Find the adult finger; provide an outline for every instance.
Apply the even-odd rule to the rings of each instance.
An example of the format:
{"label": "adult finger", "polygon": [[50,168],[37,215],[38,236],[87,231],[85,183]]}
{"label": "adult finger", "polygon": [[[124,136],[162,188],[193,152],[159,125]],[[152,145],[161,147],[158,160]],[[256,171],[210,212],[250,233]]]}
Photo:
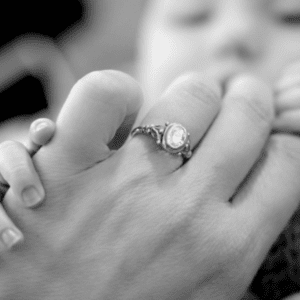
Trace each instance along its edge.
{"label": "adult finger", "polygon": [[269,143],[259,165],[253,172],[249,178],[246,185],[241,190],[236,197],[235,204],[235,222],[237,227],[241,229],[246,233],[253,248],[251,256],[258,259],[258,264],[262,261],[272,244],[284,228],[299,205],[300,193],[300,188],[299,184],[300,180],[300,139],[294,136],[285,134],[276,134],[271,136]]}
{"label": "adult finger", "polygon": [[[141,101],[141,91],[136,81],[126,74],[116,71],[103,71],[90,73],[77,82],[71,91],[59,115],[56,123],[57,131],[52,141],[47,147],[47,153],[51,153],[51,158],[46,158],[47,168],[55,169],[55,173],[63,175],[76,173],[88,168],[101,161],[105,160],[111,153],[108,144],[115,134],[118,128],[126,116],[132,114],[139,108]],[[42,156],[43,147],[40,151]]]}
{"label": "adult finger", "polygon": [[[140,125],[164,125],[167,121],[171,123],[180,123],[190,134],[191,148],[192,150],[204,135],[215,118],[221,107],[221,89],[213,80],[206,78],[203,74],[195,73],[191,73],[180,77],[172,83],[166,91],[145,116]],[[175,155],[170,154],[158,147],[154,140],[148,136],[140,135],[131,139],[129,149],[136,149],[131,153],[145,157],[146,153],[150,163],[158,167],[157,171],[167,174],[178,168],[182,163],[182,159]]]}
{"label": "adult finger", "polygon": [[18,142],[8,141],[0,144],[0,166],[1,182],[10,186],[14,194],[25,206],[30,207],[36,206],[42,202],[45,196],[45,192],[38,175],[36,171],[31,158],[24,145]]}
{"label": "adult finger", "polygon": [[203,184],[203,178],[214,178],[209,187],[211,194],[222,201],[228,201],[249,172],[252,167],[258,158],[268,138],[274,116],[274,110],[271,89],[259,80],[249,75],[241,75],[232,80],[223,101],[223,106],[220,113],[199,147],[191,159],[191,163],[186,165],[182,171],[188,170],[192,174],[188,179],[193,185],[198,186]]}

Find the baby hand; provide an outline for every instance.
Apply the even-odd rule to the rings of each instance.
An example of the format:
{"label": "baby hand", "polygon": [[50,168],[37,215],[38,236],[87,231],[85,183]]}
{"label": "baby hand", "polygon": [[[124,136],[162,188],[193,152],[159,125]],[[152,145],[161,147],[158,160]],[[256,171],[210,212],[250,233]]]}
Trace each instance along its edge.
{"label": "baby hand", "polygon": [[294,132],[300,132],[300,60],[294,63],[289,65],[283,72],[275,87],[275,96],[276,110],[277,116],[275,120],[274,129],[279,131]]}
{"label": "baby hand", "polygon": [[[6,141],[0,144],[0,199],[1,203],[4,198],[6,192],[10,187],[12,191],[11,191],[20,202],[27,207],[33,207],[39,204],[44,200],[45,192],[34,166],[31,157],[33,155],[37,152],[40,147],[48,143],[53,136],[55,131],[55,124],[48,119],[38,119],[31,124],[29,135],[29,141],[27,147],[18,142],[12,141]],[[22,232],[18,229],[6,213],[4,202],[0,207],[0,252],[10,249],[24,239]]]}

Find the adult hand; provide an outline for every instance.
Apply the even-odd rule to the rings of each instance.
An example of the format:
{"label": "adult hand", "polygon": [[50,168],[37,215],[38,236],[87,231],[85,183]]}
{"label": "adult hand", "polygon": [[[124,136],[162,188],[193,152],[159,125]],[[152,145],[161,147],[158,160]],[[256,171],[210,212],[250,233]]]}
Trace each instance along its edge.
{"label": "adult hand", "polygon": [[182,159],[158,149],[151,138],[140,135],[130,139],[117,152],[111,152],[106,146],[125,116],[137,109],[141,94],[135,82],[124,74],[111,71],[90,74],[78,82],[72,91],[57,121],[57,132],[51,143],[40,150],[34,158],[41,175],[48,199],[36,210],[29,211],[17,205],[12,194],[8,193],[5,202],[7,210],[24,232],[26,242],[13,252],[6,253],[1,264],[0,290],[2,299],[238,299],[245,291],[272,244],[298,206],[300,191],[300,142],[296,137],[284,135],[269,135],[274,117],[272,93],[262,82],[249,76],[243,76],[233,79],[222,101],[219,87],[201,75],[193,74],[182,77],[172,84],[144,118],[141,124],[163,124],[167,121],[182,123],[190,133],[193,155],[187,163],[182,164]]}

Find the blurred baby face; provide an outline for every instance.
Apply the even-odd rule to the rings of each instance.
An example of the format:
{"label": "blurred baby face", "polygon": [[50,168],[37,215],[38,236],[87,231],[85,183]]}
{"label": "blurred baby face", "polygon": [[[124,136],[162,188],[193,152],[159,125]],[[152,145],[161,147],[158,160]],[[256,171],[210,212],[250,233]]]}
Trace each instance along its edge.
{"label": "blurred baby face", "polygon": [[140,54],[140,68],[139,73],[147,98],[153,100],[157,98],[170,82],[180,74],[190,71],[202,71],[210,73],[222,82],[235,73],[249,71],[260,76],[268,82],[274,82],[279,75],[281,69],[289,62],[300,56],[300,0],[152,0],[149,4],[144,21],[139,42]]}

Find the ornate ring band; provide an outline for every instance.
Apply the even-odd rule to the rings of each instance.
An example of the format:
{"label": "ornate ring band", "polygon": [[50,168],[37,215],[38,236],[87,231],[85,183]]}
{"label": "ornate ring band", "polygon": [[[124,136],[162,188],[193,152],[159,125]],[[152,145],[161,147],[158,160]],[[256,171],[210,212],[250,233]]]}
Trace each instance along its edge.
{"label": "ornate ring band", "polygon": [[166,122],[165,125],[151,125],[139,126],[135,128],[131,131],[131,135],[134,136],[138,134],[142,134],[147,135],[155,139],[157,145],[167,152],[171,154],[181,156],[186,159],[190,158],[192,154],[190,147],[190,141],[189,137],[190,135],[185,128],[185,127],[180,124],[176,123],[172,123]]}

